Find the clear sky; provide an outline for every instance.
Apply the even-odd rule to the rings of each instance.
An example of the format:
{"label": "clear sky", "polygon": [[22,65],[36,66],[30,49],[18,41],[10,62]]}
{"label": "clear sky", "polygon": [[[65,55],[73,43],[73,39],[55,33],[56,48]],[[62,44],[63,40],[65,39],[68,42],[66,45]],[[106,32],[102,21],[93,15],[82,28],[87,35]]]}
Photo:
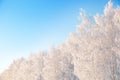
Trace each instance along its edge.
{"label": "clear sky", "polygon": [[[76,28],[76,25],[80,23],[80,22],[78,19],[80,8],[82,8],[86,10],[87,12],[88,13],[93,15],[97,13],[103,13],[103,10],[108,0],[0,0],[0,72],[7,68],[10,63],[15,59],[22,57],[20,56],[27,57],[31,53],[35,53],[42,50],[48,50],[50,46],[54,44],[56,46],[59,44],[64,42],[69,35],[69,32],[75,32]],[[120,4],[119,1],[120,0],[113,0],[115,4]]]}

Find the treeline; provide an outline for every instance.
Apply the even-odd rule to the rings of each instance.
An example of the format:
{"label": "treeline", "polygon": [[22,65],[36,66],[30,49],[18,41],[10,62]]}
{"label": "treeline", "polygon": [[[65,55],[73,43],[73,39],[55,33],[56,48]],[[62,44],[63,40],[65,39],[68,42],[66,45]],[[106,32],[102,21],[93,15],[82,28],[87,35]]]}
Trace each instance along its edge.
{"label": "treeline", "polygon": [[22,58],[15,61],[10,65],[9,69],[5,70],[0,76],[0,80],[120,80],[120,7],[113,7],[113,5],[111,1],[109,1],[104,10],[104,14],[97,14],[94,16],[88,16],[86,15],[84,10],[82,10],[80,14],[81,20],[81,24],[77,26],[77,30],[76,33],[71,33],[69,38],[62,44],[57,47],[58,48],[52,47],[48,53],[44,51],[36,54],[31,54],[29,58],[27,59]]}

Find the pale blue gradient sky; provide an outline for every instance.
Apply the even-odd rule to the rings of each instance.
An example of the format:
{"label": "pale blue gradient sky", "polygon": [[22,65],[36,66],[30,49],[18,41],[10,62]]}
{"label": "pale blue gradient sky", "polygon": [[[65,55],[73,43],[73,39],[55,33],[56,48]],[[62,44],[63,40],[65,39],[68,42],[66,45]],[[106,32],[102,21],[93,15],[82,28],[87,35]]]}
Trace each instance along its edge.
{"label": "pale blue gradient sky", "polygon": [[[51,45],[53,44],[56,46],[59,44],[64,42],[69,35],[69,32],[75,32],[76,28],[76,25],[80,23],[80,22],[77,18],[79,15],[80,8],[82,8],[86,10],[87,12],[88,13],[93,15],[97,13],[102,13],[105,5],[106,4],[108,0],[0,0],[0,72],[7,68],[8,66],[13,60],[18,58],[22,56],[27,58],[30,53],[34,53],[43,50],[48,50]],[[120,4],[119,1],[120,0],[113,0],[115,4]]]}

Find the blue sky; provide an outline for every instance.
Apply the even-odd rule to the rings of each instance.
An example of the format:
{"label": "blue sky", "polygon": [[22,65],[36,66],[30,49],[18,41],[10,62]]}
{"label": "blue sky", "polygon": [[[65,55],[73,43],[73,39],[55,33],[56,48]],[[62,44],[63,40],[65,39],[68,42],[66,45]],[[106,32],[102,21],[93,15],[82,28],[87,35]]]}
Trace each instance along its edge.
{"label": "blue sky", "polygon": [[[0,72],[6,68],[7,68],[10,63],[15,59],[22,57],[20,56],[27,57],[31,54],[29,53],[35,53],[42,50],[48,50],[50,46],[54,44],[56,46],[59,44],[64,42],[69,35],[69,32],[75,32],[76,28],[76,25],[80,23],[80,22],[78,19],[80,8],[82,8],[86,10],[87,12],[88,13],[93,15],[97,13],[102,13],[106,3],[107,3],[108,0],[0,0]],[[120,0],[114,0],[115,5],[116,4],[120,4],[119,1]]]}

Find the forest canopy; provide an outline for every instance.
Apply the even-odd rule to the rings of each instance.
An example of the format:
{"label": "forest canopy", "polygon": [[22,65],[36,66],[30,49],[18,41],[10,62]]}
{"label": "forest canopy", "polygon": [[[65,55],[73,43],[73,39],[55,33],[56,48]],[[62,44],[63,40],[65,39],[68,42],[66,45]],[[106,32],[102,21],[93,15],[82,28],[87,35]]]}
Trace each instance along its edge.
{"label": "forest canopy", "polygon": [[39,52],[40,53],[30,55],[28,59],[21,58],[13,62],[8,69],[3,72],[0,76],[0,80],[120,80],[120,7],[113,7],[113,4],[110,0],[106,6],[105,5],[104,13],[102,14],[97,14],[93,16],[90,16],[84,13],[86,12],[83,10],[80,12],[81,24],[78,25],[76,33],[70,33],[70,35],[66,41],[62,44],[55,48],[56,47],[51,47],[49,52],[47,53],[43,51]]}

